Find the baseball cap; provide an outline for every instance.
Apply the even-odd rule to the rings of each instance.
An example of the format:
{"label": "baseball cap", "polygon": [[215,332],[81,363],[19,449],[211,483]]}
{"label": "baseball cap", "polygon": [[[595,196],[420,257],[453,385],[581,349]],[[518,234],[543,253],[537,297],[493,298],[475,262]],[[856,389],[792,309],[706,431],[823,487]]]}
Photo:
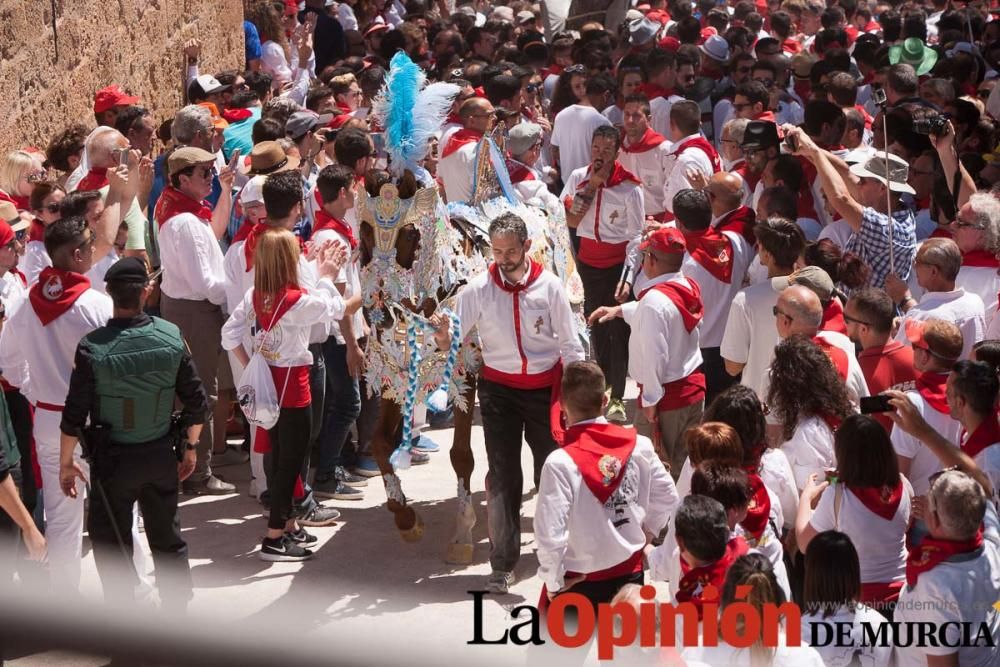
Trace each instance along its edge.
{"label": "baseball cap", "polygon": [[504,21],[510,23],[514,23],[515,18],[512,8],[505,6],[499,6],[492,11],[490,18]]}
{"label": "baseball cap", "polygon": [[317,127],[326,125],[332,120],[333,115],[329,113],[320,115],[313,111],[309,110],[303,110],[291,114],[286,123],[286,136],[296,140],[300,138]]}
{"label": "baseball cap", "polygon": [[537,19],[533,12],[525,10],[522,10],[516,15],[517,23],[520,24],[527,22],[533,22]]}
{"label": "baseball cap", "polygon": [[834,289],[834,284],[828,273],[823,269],[817,266],[805,266],[789,275],[772,278],[771,283],[772,289],[779,292],[792,285],[800,285],[808,288],[818,296],[821,302],[827,302],[832,296]]}
{"label": "baseball cap", "polygon": [[96,91],[94,99],[94,113],[101,113],[119,106],[126,106],[136,104],[141,101],[139,97],[130,95],[121,90],[119,86],[115,85],[111,85]]}
{"label": "baseball cap", "polygon": [[149,276],[145,262],[137,256],[121,258],[106,271],[104,278],[105,282],[110,282],[114,281],[144,283],[148,282]]}
{"label": "baseball cap", "polygon": [[528,122],[523,122],[514,126],[509,132],[507,142],[507,147],[511,155],[516,156],[523,154],[538,142],[542,135],[542,127],[536,123]]}
{"label": "baseball cap", "polygon": [[212,153],[197,147],[186,146],[178,149],[169,155],[168,160],[168,169],[171,175],[189,167],[215,162],[216,156]]}
{"label": "baseball cap", "polygon": [[667,254],[684,254],[686,251],[686,242],[682,232],[675,227],[662,227],[648,236],[640,245],[640,250],[647,250],[652,249]]}
{"label": "baseball cap", "polygon": [[251,177],[240,193],[239,200],[241,205],[246,205],[253,202],[263,202],[262,188],[267,176],[261,175]]}
{"label": "baseball cap", "polygon": [[209,74],[203,74],[195,78],[191,83],[189,87],[189,97],[199,97],[222,92],[231,88],[231,85],[225,85],[220,82],[213,76]]}

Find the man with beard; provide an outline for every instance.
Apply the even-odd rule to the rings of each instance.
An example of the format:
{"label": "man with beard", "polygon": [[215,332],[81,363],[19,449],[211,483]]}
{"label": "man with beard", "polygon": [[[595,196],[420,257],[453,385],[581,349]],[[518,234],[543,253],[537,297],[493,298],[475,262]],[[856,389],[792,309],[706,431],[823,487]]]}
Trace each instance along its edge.
{"label": "man with beard", "polygon": [[648,101],[643,95],[632,95],[625,99],[623,111],[624,127],[624,138],[620,155],[620,161],[623,166],[638,177],[642,183],[643,198],[646,217],[662,220],[664,209],[664,185],[669,179],[669,169],[672,162],[669,158],[671,143],[650,127],[651,109]]}

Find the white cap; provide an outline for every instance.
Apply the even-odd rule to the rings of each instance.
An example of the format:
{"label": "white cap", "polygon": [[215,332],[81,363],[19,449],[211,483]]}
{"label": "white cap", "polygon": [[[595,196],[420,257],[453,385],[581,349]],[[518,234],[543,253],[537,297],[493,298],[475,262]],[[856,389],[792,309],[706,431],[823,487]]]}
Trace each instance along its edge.
{"label": "white cap", "polygon": [[262,188],[267,176],[261,175],[257,175],[249,180],[240,193],[239,200],[241,205],[246,205],[253,202],[258,202],[263,203],[263,199]]}

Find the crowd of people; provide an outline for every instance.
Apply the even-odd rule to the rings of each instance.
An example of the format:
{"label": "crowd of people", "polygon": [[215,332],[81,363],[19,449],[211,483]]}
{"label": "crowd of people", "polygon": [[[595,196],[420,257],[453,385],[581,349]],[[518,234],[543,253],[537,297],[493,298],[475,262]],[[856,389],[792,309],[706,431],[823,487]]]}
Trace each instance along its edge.
{"label": "crowd of people", "polygon": [[[520,555],[521,438],[531,447],[538,498],[534,528],[544,605],[569,590],[599,602],[641,600],[634,583],[666,581],[673,600],[702,606],[707,586],[720,590],[723,610],[745,584],[752,605],[793,600],[802,605],[805,643],[812,623],[847,621],[853,630],[840,646],[786,648],[688,647],[688,660],[733,664],[993,665],[1000,657],[1000,527],[996,514],[1000,488],[1000,199],[1000,11],[983,2],[815,0],[649,1],[631,7],[620,25],[569,18],[569,30],[526,0],[501,5],[390,0],[251,0],[245,13],[245,68],[212,72],[196,40],[183,47],[185,107],[153,110],[115,84],[93,94],[93,118],[73,118],[41,149],[25,147],[0,157],[0,367],[3,371],[1,505],[21,529],[29,557],[49,559],[53,580],[73,590],[79,583],[87,467],[77,443],[89,422],[109,421],[116,466],[142,478],[154,457],[128,458],[128,443],[166,443],[175,394],[183,405],[176,471],[143,484],[107,484],[112,500],[88,518],[100,570],[132,545],[137,501],[158,569],[185,570],[187,548],[177,529],[176,494],[235,494],[217,469],[249,464],[252,495],[270,508],[261,559],[308,560],[317,537],[304,528],[331,525],[340,514],[317,499],[357,500],[380,470],[369,451],[379,392],[361,379],[372,328],[361,298],[361,276],[371,248],[358,207],[385,182],[387,136],[371,110],[397,51],[459,92],[417,175],[447,203],[473,199],[481,152],[494,141],[516,198],[529,208],[563,210],[583,291],[584,337],[561,280],[533,260],[525,222],[512,213],[493,219],[488,231],[494,263],[458,293],[461,336],[477,326],[483,355],[479,395],[489,470],[490,592],[507,593]],[[259,353],[267,360],[281,410],[272,429],[251,428],[235,405],[235,381]],[[864,646],[862,625],[893,621],[937,624],[946,645]],[[438,449],[425,427],[448,422],[448,413],[418,410],[411,449],[417,465]],[[445,317],[431,334],[445,350],[452,332]],[[629,377],[640,387],[634,411],[624,401]],[[180,578],[173,600],[190,598],[190,578]],[[992,636],[962,637],[963,622]]]}

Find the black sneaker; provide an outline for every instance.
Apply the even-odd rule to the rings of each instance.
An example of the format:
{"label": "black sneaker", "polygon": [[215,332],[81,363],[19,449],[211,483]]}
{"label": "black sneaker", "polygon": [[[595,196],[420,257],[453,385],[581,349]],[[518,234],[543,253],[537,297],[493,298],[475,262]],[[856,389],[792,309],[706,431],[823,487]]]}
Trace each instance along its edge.
{"label": "black sneaker", "polygon": [[293,532],[286,531],[285,536],[291,540],[295,544],[302,547],[309,547],[318,542],[318,537],[312,534],[307,532],[304,528],[300,527],[299,529]]}
{"label": "black sneaker", "polygon": [[358,501],[363,499],[365,493],[360,489],[354,488],[338,481],[333,492],[326,495],[327,498],[350,501]]}
{"label": "black sneaker", "polygon": [[368,479],[365,477],[351,473],[344,467],[338,465],[335,469],[335,479],[348,487],[362,488],[368,486]]}
{"label": "black sneaker", "polygon": [[310,550],[296,544],[293,541],[288,535],[283,535],[279,539],[264,538],[259,553],[259,558],[264,561],[271,562],[296,562],[308,560],[313,557],[314,553]]}

